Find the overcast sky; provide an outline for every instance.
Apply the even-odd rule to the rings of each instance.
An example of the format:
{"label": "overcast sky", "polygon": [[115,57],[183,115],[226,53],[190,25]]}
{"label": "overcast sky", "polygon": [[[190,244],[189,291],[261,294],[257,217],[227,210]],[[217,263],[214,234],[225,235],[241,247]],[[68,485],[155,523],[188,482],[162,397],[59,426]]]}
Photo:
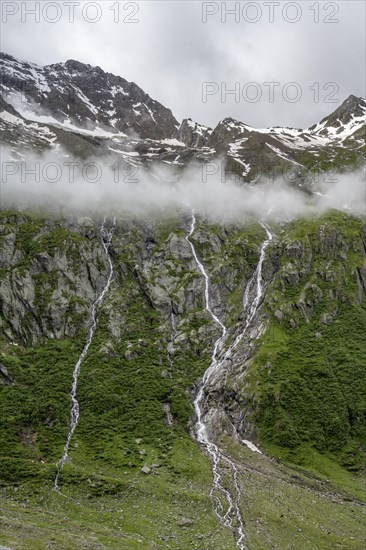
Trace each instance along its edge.
{"label": "overcast sky", "polygon": [[[171,109],[178,120],[189,117],[213,127],[223,118],[231,116],[256,127],[275,126],[308,127],[332,111],[350,94],[365,96],[365,5],[364,1],[322,2],[307,1],[289,2],[206,2],[194,1],[93,2],[40,1],[39,23],[29,11],[37,7],[37,2],[2,0],[1,50],[15,56],[41,65],[74,59],[95,65],[135,82],[153,97]],[[237,9],[236,15],[229,15],[226,10]],[[236,90],[235,94],[225,94],[225,90]]]}

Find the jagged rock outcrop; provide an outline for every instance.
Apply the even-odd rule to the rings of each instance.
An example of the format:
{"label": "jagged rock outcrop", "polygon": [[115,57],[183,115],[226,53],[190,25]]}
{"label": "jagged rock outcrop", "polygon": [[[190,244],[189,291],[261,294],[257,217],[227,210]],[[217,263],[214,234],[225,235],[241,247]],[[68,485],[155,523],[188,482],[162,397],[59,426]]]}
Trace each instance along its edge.
{"label": "jagged rock outcrop", "polygon": [[177,139],[185,144],[189,147],[198,148],[206,146],[209,137],[212,132],[212,129],[199,124],[191,119],[184,119],[181,124],[178,130],[176,135]]}

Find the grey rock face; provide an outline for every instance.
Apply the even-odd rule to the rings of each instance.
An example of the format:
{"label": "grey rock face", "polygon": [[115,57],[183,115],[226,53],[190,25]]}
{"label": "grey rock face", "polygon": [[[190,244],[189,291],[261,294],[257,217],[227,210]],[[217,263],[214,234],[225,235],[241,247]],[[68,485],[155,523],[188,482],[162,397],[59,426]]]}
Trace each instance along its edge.
{"label": "grey rock face", "polygon": [[121,77],[105,72],[100,68],[81,63],[73,60],[43,67],[17,60],[11,56],[0,53],[0,68],[2,73],[1,92],[10,103],[14,93],[20,94],[24,103],[23,108],[27,110],[27,104],[32,105],[32,110],[40,115],[51,112],[56,121],[63,122],[68,119],[74,126],[92,129],[98,127],[117,132],[122,132],[130,136],[135,135],[157,139],[173,137],[177,131],[178,123],[169,110],[153,99],[135,84],[127,81]]}
{"label": "grey rock face", "polygon": [[15,265],[20,262],[23,256],[24,256],[19,249],[17,249],[15,245],[16,237],[15,233],[9,233],[4,235],[1,243],[0,254],[0,269],[7,269]]}
{"label": "grey rock face", "polygon": [[13,232],[3,235],[0,258],[0,263],[5,272],[0,281],[0,310],[1,316],[0,325],[5,334],[12,340],[20,340],[29,344],[34,344],[43,336],[49,338],[62,338],[66,336],[74,336],[79,329],[85,327],[89,320],[91,303],[102,286],[107,274],[104,254],[99,239],[81,241],[78,251],[80,256],[76,256],[76,249],[66,243],[64,249],[58,249],[55,253],[40,251],[31,256],[15,246],[16,236]]}
{"label": "grey rock face", "polygon": [[14,383],[14,381],[10,375],[9,375],[7,367],[3,366],[5,365],[0,364],[0,385],[10,385]]}
{"label": "grey rock face", "polygon": [[209,137],[213,130],[189,119],[184,119],[181,124],[178,130],[176,135],[177,139],[185,144],[189,147],[197,148],[206,146]]}

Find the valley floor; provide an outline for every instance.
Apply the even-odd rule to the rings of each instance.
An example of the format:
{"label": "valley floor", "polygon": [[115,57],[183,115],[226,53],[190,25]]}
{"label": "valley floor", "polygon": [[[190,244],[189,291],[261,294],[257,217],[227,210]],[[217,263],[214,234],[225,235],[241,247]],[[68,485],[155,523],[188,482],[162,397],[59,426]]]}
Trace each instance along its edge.
{"label": "valley floor", "polygon": [[[82,549],[156,550],[160,549],[235,550],[234,535],[216,521],[208,495],[210,480],[209,462],[190,441],[182,439],[174,450],[174,469],[161,467],[154,474],[146,476],[140,472],[123,472],[119,479],[103,480],[91,472],[84,472],[77,484],[64,486],[64,497],[53,491],[51,483],[33,491],[31,486],[2,491],[2,532],[0,543],[11,550]],[[243,496],[241,508],[246,527],[248,549],[253,550],[327,549],[360,550],[365,547],[365,518],[366,506],[361,502],[364,485],[361,479],[342,472],[342,477],[330,479],[316,477],[309,472],[295,467],[282,465],[275,460],[228,441],[222,444],[235,458],[239,469]],[[179,522],[185,518],[193,520],[191,525],[180,526]]]}

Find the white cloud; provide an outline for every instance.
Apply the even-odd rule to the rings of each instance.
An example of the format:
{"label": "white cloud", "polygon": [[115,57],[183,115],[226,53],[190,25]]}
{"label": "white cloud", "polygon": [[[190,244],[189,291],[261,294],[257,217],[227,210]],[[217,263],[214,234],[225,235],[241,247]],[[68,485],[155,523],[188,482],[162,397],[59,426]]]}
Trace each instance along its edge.
{"label": "white cloud", "polygon": [[21,208],[38,205],[48,208],[65,207],[70,210],[105,213],[109,211],[124,212],[143,217],[147,214],[157,214],[170,209],[181,209],[188,204],[200,215],[213,222],[241,222],[251,219],[289,220],[297,216],[322,213],[331,208],[362,215],[366,214],[364,173],[360,172],[323,178],[322,182],[317,188],[319,194],[311,196],[290,185],[283,179],[249,185],[238,184],[234,178],[227,177],[224,182],[220,172],[210,175],[206,168],[188,167],[178,176],[173,177],[170,169],[163,164],[149,171],[140,168],[131,172],[122,164],[118,172],[116,168],[115,157],[108,160],[93,159],[83,162],[78,159],[73,159],[61,149],[41,155],[28,154],[26,160],[18,163],[11,160],[11,151],[3,147],[3,177],[1,187],[1,201],[3,208],[15,204]]}

